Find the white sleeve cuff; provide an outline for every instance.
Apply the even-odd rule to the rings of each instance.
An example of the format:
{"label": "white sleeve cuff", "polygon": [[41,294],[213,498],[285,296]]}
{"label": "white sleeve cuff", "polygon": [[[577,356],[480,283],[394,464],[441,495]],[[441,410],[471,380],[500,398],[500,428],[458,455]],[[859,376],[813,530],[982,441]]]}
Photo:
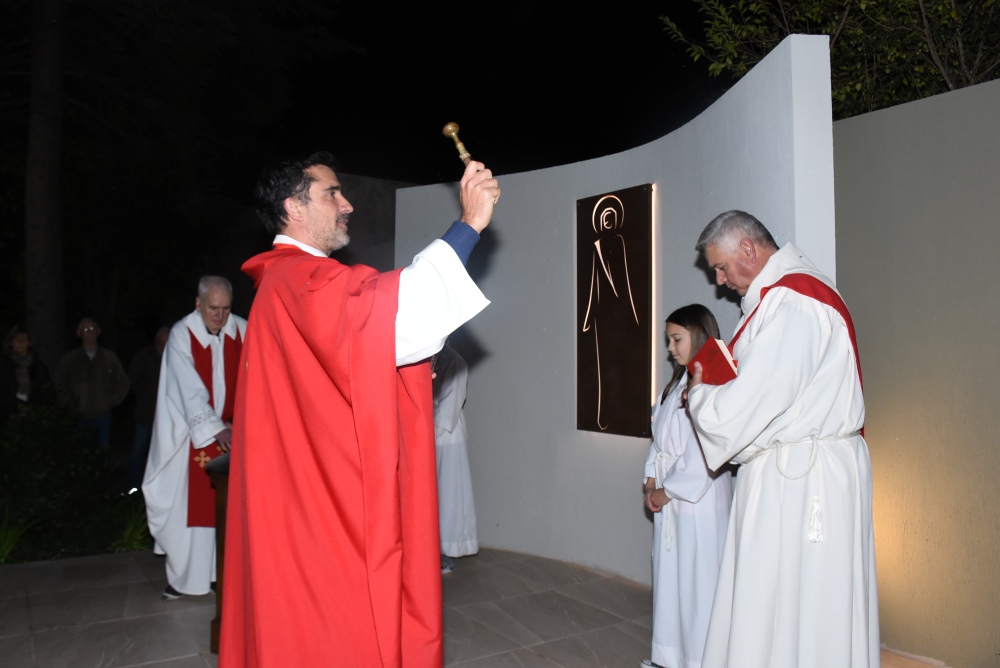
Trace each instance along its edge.
{"label": "white sleeve cuff", "polygon": [[412,264],[402,270],[399,281],[398,305],[396,317],[396,364],[400,366],[420,361],[438,352],[449,334],[480,312],[490,303],[469,276],[464,266],[451,246],[439,239],[434,241],[416,256]]}

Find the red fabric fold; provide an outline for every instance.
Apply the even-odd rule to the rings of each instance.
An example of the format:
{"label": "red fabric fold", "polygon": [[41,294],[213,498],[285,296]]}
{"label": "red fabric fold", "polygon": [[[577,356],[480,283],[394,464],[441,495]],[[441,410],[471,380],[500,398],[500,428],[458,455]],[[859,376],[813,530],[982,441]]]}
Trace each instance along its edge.
{"label": "red fabric fold", "polygon": [[294,247],[280,246],[247,262],[243,269],[257,282],[258,292],[250,315],[237,394],[230,481],[220,665],[224,668],[263,666],[442,666],[443,654],[433,419],[429,363],[395,369],[395,324],[399,271],[381,274],[368,267],[346,267],[331,259],[314,257]]}

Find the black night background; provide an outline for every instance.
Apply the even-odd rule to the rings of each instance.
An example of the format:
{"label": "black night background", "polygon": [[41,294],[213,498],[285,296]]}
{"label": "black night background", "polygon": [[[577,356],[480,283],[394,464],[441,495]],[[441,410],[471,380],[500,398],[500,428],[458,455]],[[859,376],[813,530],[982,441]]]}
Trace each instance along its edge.
{"label": "black night background", "polygon": [[160,326],[181,316],[166,305],[192,296],[192,278],[215,269],[217,250],[235,235],[263,235],[248,207],[256,173],[267,160],[292,152],[324,148],[334,153],[342,172],[418,184],[456,181],[462,172],[453,145],[440,132],[446,121],[457,121],[467,148],[499,175],[564,164],[626,150],[666,135],[717,99],[725,82],[710,77],[664,34],[659,15],[679,8],[652,1],[595,4],[516,2],[497,5],[434,2],[408,3],[230,0],[152,2],[133,0],[13,0],[3,3],[0,100],[0,215],[3,221],[0,237],[0,325],[18,323],[63,333],[47,342],[45,330],[33,335],[50,360],[74,344],[73,325],[88,313],[102,321],[102,342],[126,358]]}

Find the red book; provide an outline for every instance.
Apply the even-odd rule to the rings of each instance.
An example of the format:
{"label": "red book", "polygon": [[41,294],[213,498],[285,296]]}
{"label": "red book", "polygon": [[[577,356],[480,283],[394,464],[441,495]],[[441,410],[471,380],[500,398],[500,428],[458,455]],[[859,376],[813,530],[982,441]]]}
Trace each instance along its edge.
{"label": "red book", "polygon": [[698,362],[702,364],[702,382],[711,385],[721,385],[737,378],[737,364],[725,343],[719,339],[709,339],[694,356],[688,366],[689,371],[693,374],[694,370],[693,363]]}

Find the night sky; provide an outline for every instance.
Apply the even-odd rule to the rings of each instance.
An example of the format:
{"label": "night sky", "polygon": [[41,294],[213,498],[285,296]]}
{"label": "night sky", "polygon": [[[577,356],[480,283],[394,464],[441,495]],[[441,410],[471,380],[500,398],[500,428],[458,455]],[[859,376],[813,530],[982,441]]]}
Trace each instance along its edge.
{"label": "night sky", "polygon": [[705,62],[694,63],[666,34],[659,16],[665,12],[689,22],[698,20],[680,2],[626,0],[612,3],[524,2],[485,4],[431,2],[389,3],[362,2],[342,5],[331,31],[359,49],[341,57],[333,69],[302,67],[297,78],[293,108],[276,132],[281,144],[295,150],[326,149],[334,153],[342,171],[416,183],[456,181],[462,170],[453,144],[440,133],[446,122],[457,121],[465,147],[499,175],[570,163],[623,151],[659,138],[689,121],[719,96],[726,81],[708,77]]}
{"label": "night sky", "polygon": [[[60,117],[60,124],[45,125],[57,151],[34,161],[37,176],[56,164],[59,178],[45,181],[51,195],[36,201],[58,203],[59,230],[44,241],[63,246],[63,275],[87,278],[66,283],[66,321],[93,314],[108,324],[105,336],[113,338],[112,322],[126,329],[149,328],[177,318],[175,304],[188,305],[193,276],[214,272],[236,274],[245,254],[215,252],[245,234],[246,225],[263,234],[250,212],[253,184],[262,166],[274,158],[323,149],[334,153],[339,172],[416,184],[456,182],[464,170],[451,141],[440,133],[446,122],[458,122],[465,146],[499,176],[562,165],[625,151],[660,138],[688,122],[717,99],[729,81],[708,76],[706,62],[695,62],[663,31],[662,13],[695,30],[700,20],[687,0],[508,1],[502,3],[378,0],[190,0],[167,3],[69,0],[60,32],[42,53],[65,52],[56,77],[63,89],[57,109],[31,116],[33,8],[32,0],[0,3],[0,124],[12,131],[0,134],[0,214],[9,221],[28,221],[25,190],[27,155],[30,120]],[[39,303],[24,286],[41,284],[27,278],[26,225],[0,227],[0,323],[26,320],[26,303]],[[191,254],[191,238],[202,240],[206,248]]]}

